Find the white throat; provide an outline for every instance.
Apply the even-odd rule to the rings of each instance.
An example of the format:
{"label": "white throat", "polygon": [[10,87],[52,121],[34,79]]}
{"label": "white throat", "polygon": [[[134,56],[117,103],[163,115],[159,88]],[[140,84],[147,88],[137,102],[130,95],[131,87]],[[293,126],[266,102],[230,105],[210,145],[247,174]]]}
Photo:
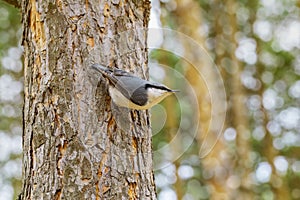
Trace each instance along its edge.
{"label": "white throat", "polygon": [[148,88],[148,101],[146,105],[142,106],[136,104],[127,99],[121,92],[114,87],[110,86],[112,87],[109,87],[109,92],[112,99],[114,103],[121,107],[125,107],[133,109],[142,110],[148,109],[150,108],[161,101],[172,93],[167,91],[154,88]]}

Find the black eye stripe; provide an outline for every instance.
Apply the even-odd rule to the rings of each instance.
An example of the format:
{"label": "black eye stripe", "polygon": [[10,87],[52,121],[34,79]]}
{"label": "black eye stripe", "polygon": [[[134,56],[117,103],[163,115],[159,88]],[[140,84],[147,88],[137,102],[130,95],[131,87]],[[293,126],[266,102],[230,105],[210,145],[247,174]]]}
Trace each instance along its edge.
{"label": "black eye stripe", "polygon": [[145,85],[146,90],[148,88],[152,88],[161,89],[162,90],[171,92],[172,90],[169,89],[163,86],[154,85],[148,84]]}

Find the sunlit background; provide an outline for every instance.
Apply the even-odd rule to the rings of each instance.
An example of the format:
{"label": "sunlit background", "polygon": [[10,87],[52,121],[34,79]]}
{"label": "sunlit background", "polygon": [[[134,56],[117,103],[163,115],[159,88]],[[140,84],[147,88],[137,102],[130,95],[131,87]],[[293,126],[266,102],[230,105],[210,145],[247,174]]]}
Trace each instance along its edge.
{"label": "sunlit background", "polygon": [[[152,0],[150,28],[170,28],[193,38],[210,56],[198,58],[194,48],[175,36],[169,38],[159,34],[155,35],[155,40],[162,49],[149,49],[150,70],[152,78],[166,84],[175,89],[181,89],[181,94],[169,97],[159,105],[152,109],[153,143],[155,167],[155,179],[159,199],[182,199],[187,200],[212,199],[300,199],[300,2],[295,0],[255,0],[251,1],[217,0]],[[21,19],[18,10],[0,0],[0,173],[0,200],[16,199],[21,187],[22,117],[23,89],[22,49],[20,45],[21,35]],[[224,83],[226,97],[227,110],[219,112],[226,115],[221,137],[213,131],[209,130],[209,123],[212,116],[211,109],[213,107],[208,84],[217,81],[215,76],[208,71],[212,70],[209,63],[214,63],[217,67]],[[193,65],[184,57],[172,52],[164,51],[165,47],[175,45],[182,55],[194,55],[197,66]],[[205,141],[213,141],[219,139],[210,154],[203,157],[200,150]],[[198,76],[194,68],[199,68],[208,75],[204,77]],[[176,141],[169,149],[163,148],[172,142]],[[182,142],[173,139],[179,134]],[[220,88],[216,88],[217,94]]]}

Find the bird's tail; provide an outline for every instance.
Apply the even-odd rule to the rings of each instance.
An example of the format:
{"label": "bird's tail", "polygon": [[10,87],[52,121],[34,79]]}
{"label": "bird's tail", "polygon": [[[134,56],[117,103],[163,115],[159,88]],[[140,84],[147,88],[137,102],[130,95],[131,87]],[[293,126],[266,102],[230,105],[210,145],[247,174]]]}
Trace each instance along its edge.
{"label": "bird's tail", "polygon": [[103,74],[104,73],[106,73],[110,71],[109,68],[106,67],[100,64],[94,64],[90,66],[92,67],[92,68],[98,71]]}
{"label": "bird's tail", "polygon": [[111,84],[114,85],[116,84],[117,80],[114,75],[113,72],[114,71],[110,68],[108,68],[100,64],[94,64],[90,66],[92,67],[90,68],[92,68],[101,73],[103,77],[108,79]]}

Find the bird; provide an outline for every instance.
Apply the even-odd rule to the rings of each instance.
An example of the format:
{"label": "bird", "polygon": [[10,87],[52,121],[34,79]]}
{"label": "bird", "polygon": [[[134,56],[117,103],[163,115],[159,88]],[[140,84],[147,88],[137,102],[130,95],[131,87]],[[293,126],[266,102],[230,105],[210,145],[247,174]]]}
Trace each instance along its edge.
{"label": "bird", "polygon": [[162,101],[166,97],[179,91],[177,90],[173,90],[162,84],[155,82],[145,80],[138,77],[126,71],[116,68],[109,68],[104,66],[100,64],[94,64],[90,66],[101,74],[104,78],[108,80],[108,88],[110,96],[112,100],[117,106],[124,107],[137,110],[144,110],[148,109]]}

